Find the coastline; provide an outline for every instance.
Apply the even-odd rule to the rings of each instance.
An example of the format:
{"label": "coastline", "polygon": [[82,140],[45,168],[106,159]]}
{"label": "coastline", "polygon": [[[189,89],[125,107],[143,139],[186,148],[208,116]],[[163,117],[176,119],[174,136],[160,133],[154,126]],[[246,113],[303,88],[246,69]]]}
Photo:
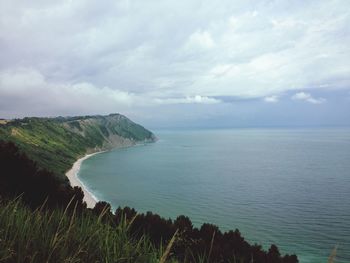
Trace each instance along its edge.
{"label": "coastline", "polygon": [[[136,143],[127,139],[123,139],[121,142],[119,141],[119,145],[113,145],[115,146],[106,149],[98,151],[97,152],[95,148],[92,153],[88,153],[84,156],[75,161],[71,169],[67,171],[65,175],[69,180],[71,186],[73,187],[77,186],[81,188],[84,194],[84,198],[83,199],[86,203],[88,208],[93,208],[98,201],[99,201],[87,188],[81,180],[79,180],[78,175],[82,162],[87,159],[94,155],[105,152],[112,149],[125,148],[132,147],[144,144],[149,142],[147,141],[142,142],[144,143]],[[155,142],[156,140],[152,141]]]}
{"label": "coastline", "polygon": [[66,175],[72,187],[73,187],[77,186],[81,188],[84,194],[84,198],[83,199],[86,203],[88,208],[93,208],[98,201],[99,201],[92,193],[88,191],[86,186],[79,180],[78,175],[82,162],[87,159],[94,155],[101,153],[106,151],[99,151],[101,152],[97,152],[85,155],[84,157],[80,158],[75,162],[70,170],[66,172],[65,176]]}

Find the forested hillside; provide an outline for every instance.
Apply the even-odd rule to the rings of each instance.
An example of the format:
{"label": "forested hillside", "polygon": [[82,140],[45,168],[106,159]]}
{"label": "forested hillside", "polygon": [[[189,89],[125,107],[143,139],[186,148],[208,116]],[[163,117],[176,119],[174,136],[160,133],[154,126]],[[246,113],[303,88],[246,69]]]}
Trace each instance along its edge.
{"label": "forested hillside", "polygon": [[31,118],[17,119],[0,123],[0,140],[12,141],[33,160],[37,162],[40,167],[51,171],[65,180],[64,174],[72,165],[77,158],[87,153],[119,147],[130,146],[142,142],[151,142],[155,140],[155,136],[149,131],[120,114],[112,114],[107,116],[60,117],[56,118]]}

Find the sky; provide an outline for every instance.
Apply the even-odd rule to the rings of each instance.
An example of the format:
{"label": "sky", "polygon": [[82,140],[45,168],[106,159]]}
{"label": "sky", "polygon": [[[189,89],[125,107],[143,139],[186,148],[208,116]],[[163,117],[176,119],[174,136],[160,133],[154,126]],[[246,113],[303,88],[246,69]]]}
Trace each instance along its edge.
{"label": "sky", "polygon": [[95,1],[71,0],[56,1],[40,0],[0,0],[0,118],[16,118],[28,116],[68,116],[106,114],[118,112],[150,128],[239,127],[350,126],[350,1],[346,0],[240,0],[203,1],[195,0],[160,0],[156,1],[106,0]]}

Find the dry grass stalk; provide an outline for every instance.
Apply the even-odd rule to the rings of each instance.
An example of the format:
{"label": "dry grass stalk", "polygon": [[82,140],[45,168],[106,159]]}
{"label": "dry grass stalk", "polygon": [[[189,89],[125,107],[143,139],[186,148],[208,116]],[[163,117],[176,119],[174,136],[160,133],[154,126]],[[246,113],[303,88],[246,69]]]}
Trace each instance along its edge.
{"label": "dry grass stalk", "polygon": [[178,235],[178,231],[177,229],[170,241],[168,245],[159,262],[160,263],[165,263],[167,258],[168,258],[169,255],[172,247],[176,239],[177,233]]}
{"label": "dry grass stalk", "polygon": [[330,256],[328,260],[328,263],[335,263],[335,261],[337,250],[337,245],[332,251]]}

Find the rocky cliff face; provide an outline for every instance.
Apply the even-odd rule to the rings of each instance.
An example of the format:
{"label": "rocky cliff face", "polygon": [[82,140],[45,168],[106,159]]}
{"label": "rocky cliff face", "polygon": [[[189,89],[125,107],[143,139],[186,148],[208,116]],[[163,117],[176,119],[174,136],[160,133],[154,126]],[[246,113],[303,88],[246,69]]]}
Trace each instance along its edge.
{"label": "rocky cliff face", "polygon": [[143,142],[152,142],[156,140],[156,138],[153,133],[149,131],[140,125],[133,122],[125,116],[118,114],[111,114],[107,116],[90,116],[69,118],[63,121],[63,126],[67,129],[83,137],[88,141],[95,141],[96,145],[92,148],[88,148],[88,152],[93,152],[103,150],[108,150],[114,148],[131,146]]}

